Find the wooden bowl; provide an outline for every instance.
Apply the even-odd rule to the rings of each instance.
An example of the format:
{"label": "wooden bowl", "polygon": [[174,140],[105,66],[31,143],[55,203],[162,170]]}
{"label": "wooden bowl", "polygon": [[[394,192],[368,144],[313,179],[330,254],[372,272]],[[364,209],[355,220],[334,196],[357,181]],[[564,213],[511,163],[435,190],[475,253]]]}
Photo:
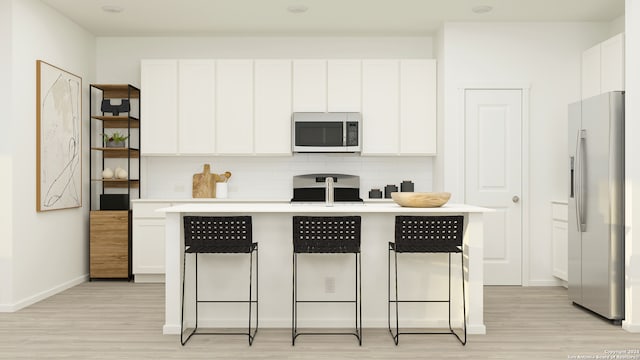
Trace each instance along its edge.
{"label": "wooden bowl", "polygon": [[450,198],[451,194],[447,192],[392,192],[391,195],[394,202],[404,207],[422,207],[426,208],[433,207],[439,207],[445,204]]}

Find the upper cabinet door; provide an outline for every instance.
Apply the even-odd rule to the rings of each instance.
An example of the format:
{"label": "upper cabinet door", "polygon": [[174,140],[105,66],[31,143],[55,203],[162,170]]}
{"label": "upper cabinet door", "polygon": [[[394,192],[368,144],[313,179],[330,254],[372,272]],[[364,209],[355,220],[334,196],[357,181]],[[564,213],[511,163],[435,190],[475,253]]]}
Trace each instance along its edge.
{"label": "upper cabinet door", "polygon": [[177,154],[177,139],[176,135],[177,129],[177,60],[142,60],[141,65],[141,88],[145,88],[143,101],[141,101],[141,120],[144,131],[141,131],[141,151],[143,155]]}
{"label": "upper cabinet door", "polygon": [[362,64],[362,108],[363,118],[362,122],[363,132],[363,141],[362,155],[396,155],[399,150],[399,60],[364,60]]}
{"label": "upper cabinet door", "polygon": [[358,60],[328,60],[327,67],[327,83],[328,89],[327,93],[328,99],[328,112],[361,112],[362,94],[362,61]]}
{"label": "upper cabinet door", "polygon": [[582,57],[582,88],[582,99],[584,99],[597,95],[601,93],[601,45],[599,44],[583,52]]}
{"label": "upper cabinet door", "polygon": [[293,60],[293,112],[327,112],[327,60]]}
{"label": "upper cabinet door", "polygon": [[178,129],[178,153],[183,154],[213,154],[215,150],[215,60],[179,60],[178,105],[179,118]]}
{"label": "upper cabinet door", "polygon": [[620,91],[625,90],[624,77],[624,34],[621,33],[601,43],[601,92]]}
{"label": "upper cabinet door", "polygon": [[400,153],[404,155],[432,155],[436,153],[436,119],[437,115],[436,106],[436,61],[432,59],[425,60],[401,60],[400,66]]}
{"label": "upper cabinet door", "polygon": [[216,92],[216,148],[218,154],[253,154],[253,60],[218,60],[216,68],[217,87]]}
{"label": "upper cabinet door", "polygon": [[291,155],[291,129],[292,93],[291,60],[256,60],[254,69],[255,73],[254,86],[255,97],[254,124],[255,128],[254,135],[254,141],[255,153],[261,155]]}

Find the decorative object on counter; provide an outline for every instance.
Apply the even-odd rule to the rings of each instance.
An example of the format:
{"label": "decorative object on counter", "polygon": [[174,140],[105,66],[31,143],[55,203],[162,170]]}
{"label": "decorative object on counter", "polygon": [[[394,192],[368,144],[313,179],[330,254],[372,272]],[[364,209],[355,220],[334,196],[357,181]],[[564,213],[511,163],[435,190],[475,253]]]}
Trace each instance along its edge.
{"label": "decorative object on counter", "polygon": [[114,176],[114,171],[110,168],[105,168],[102,173],[103,180],[104,179],[112,179]]}
{"label": "decorative object on counter", "polygon": [[421,207],[425,208],[434,207],[439,207],[445,204],[450,198],[451,194],[448,192],[394,192],[390,195],[394,201],[401,206],[406,207]]}
{"label": "decorative object on counter", "polygon": [[382,192],[380,189],[374,188],[376,189],[371,189],[369,192],[369,198],[372,199],[381,199],[382,197]]}
{"label": "decorative object on counter", "polygon": [[408,180],[404,180],[401,184],[400,187],[400,191],[403,192],[413,192],[414,190],[414,184],[413,182]]}
{"label": "decorative object on counter", "polygon": [[103,99],[101,105],[101,110],[104,114],[104,112],[112,113],[113,116],[119,116],[120,111],[121,112],[129,112],[130,110],[130,103],[128,99],[123,99],[121,100],[121,104],[117,105],[112,104],[110,103],[110,99]]}
{"label": "decorative object on counter", "polygon": [[195,198],[216,198],[216,183],[227,183],[232,174],[228,171],[222,174],[212,174],[210,170],[210,164],[204,164],[203,171],[202,173],[193,174],[192,197]]}
{"label": "decorative object on counter", "polygon": [[215,197],[218,198],[222,199],[224,198],[228,198],[228,183],[226,182],[216,182],[216,188]]}
{"label": "decorative object on counter", "polygon": [[396,192],[398,191],[398,187],[395,185],[386,185],[385,188],[384,192],[385,194],[385,198],[392,198],[391,193]]}
{"label": "decorative object on counter", "polygon": [[129,137],[116,131],[111,134],[104,134],[103,132],[103,139],[106,147],[118,147],[120,148],[125,147],[125,142],[128,138]]}

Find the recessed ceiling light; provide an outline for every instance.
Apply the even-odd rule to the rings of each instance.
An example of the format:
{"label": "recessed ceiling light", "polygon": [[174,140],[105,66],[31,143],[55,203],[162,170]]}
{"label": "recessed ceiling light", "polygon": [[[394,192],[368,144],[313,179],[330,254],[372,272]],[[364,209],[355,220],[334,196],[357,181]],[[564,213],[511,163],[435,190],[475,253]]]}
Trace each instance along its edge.
{"label": "recessed ceiling light", "polygon": [[291,5],[289,6],[288,6],[287,10],[291,13],[297,14],[306,12],[308,10],[308,6],[304,5]]}
{"label": "recessed ceiling light", "polygon": [[472,9],[473,12],[477,14],[482,14],[487,13],[493,10],[493,8],[492,6],[484,5],[477,5],[479,6],[474,6]]}
{"label": "recessed ceiling light", "polygon": [[105,5],[101,7],[104,12],[115,13],[120,13],[124,11],[124,8],[119,6],[111,5]]}

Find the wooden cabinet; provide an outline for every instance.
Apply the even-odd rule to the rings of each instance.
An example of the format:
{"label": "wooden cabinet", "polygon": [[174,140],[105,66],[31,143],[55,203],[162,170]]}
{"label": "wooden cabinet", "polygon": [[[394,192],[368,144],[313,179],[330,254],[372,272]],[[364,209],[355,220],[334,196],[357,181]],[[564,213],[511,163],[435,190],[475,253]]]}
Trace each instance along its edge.
{"label": "wooden cabinet", "polygon": [[178,64],[179,73],[177,93],[178,101],[178,153],[186,155],[211,154],[215,152],[215,121],[216,103],[215,60],[180,60]]}
{"label": "wooden cabinet", "polygon": [[362,64],[362,94],[363,132],[362,155],[397,155],[399,147],[399,62],[395,60],[364,60]]}
{"label": "wooden cabinet", "polygon": [[253,95],[253,60],[217,60],[216,115],[216,152],[220,154],[253,154],[253,108],[254,104]]}
{"label": "wooden cabinet", "polygon": [[172,155],[178,153],[178,66],[177,60],[141,60],[141,85],[145,90],[145,100],[141,105],[141,117],[148,119],[150,125],[145,130],[141,138],[141,146],[143,150],[142,155]]}
{"label": "wooden cabinet", "polygon": [[328,60],[327,65],[327,111],[332,112],[361,112],[362,94],[362,61],[358,60]]}
{"label": "wooden cabinet", "polygon": [[254,64],[254,92],[255,96],[254,109],[254,150],[256,154],[265,155],[291,155],[291,125],[292,99],[291,95],[292,87],[291,60],[256,60]]}
{"label": "wooden cabinet", "polygon": [[566,202],[552,202],[552,267],[553,267],[552,271],[554,276],[564,281],[568,281],[568,206]]}
{"label": "wooden cabinet", "polygon": [[293,112],[327,112],[327,60],[293,60]]}
{"label": "wooden cabinet", "polygon": [[584,51],[582,55],[582,67],[581,72],[582,83],[581,87],[582,99],[584,99],[607,92],[624,90],[624,34],[621,33]]}
{"label": "wooden cabinet", "polygon": [[436,92],[436,60],[400,60],[400,132],[399,155],[436,155],[436,132],[437,114],[436,103],[437,99]]}
{"label": "wooden cabinet", "polygon": [[129,236],[130,210],[122,210],[108,211],[90,211],[90,259],[89,266],[91,279],[102,278],[130,278],[131,261],[130,255]]}

